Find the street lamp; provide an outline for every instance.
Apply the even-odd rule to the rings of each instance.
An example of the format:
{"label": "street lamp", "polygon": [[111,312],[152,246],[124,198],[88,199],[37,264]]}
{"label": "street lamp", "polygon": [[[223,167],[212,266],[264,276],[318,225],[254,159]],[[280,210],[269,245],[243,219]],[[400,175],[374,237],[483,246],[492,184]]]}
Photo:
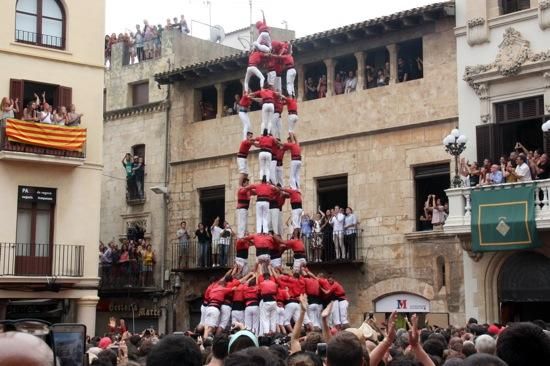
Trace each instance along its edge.
{"label": "street lamp", "polygon": [[[443,139],[443,143],[445,150],[455,158],[455,175],[452,181],[453,188],[458,188],[462,186],[463,182],[459,175],[458,170],[458,158],[460,155],[466,148],[467,136],[460,134],[460,131],[456,128],[452,130],[450,134]],[[548,125],[549,129],[550,129],[550,124]]]}

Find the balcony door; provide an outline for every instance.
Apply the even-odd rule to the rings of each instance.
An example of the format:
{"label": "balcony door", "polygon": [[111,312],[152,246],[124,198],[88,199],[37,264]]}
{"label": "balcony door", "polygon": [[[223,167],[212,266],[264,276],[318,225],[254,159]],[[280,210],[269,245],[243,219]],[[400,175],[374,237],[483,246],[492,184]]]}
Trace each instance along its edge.
{"label": "balcony door", "polygon": [[[36,199],[36,194],[20,195],[17,214],[16,240],[15,249],[15,275],[28,276],[40,276],[51,275],[52,271],[53,245],[54,212],[55,206],[55,194],[52,201],[41,201]],[[29,189],[29,187],[20,187],[20,191],[25,189]],[[34,192],[41,192],[37,187]]]}

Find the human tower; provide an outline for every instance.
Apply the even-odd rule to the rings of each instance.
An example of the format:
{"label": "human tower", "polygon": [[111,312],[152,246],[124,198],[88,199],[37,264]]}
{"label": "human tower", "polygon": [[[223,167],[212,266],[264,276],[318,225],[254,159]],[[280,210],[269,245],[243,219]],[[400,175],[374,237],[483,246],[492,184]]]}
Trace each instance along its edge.
{"label": "human tower", "polygon": [[[305,246],[300,237],[300,224],[302,212],[302,197],[300,189],[301,150],[295,131],[298,120],[298,108],[294,86],[296,73],[291,43],[272,40],[265,18],[255,24],[260,37],[253,43],[249,56],[242,97],[239,103],[239,114],[243,127],[242,138],[237,155],[239,186],[237,193],[237,233],[235,266],[223,278],[213,281],[205,292],[199,328],[206,338],[211,333],[220,333],[228,328],[230,324],[241,323],[249,330],[258,335],[290,332],[300,313],[300,298],[307,294],[308,308],[304,323],[308,329],[319,329],[321,325],[321,312],[323,307],[331,306],[331,323],[337,327],[344,327],[348,325],[347,312],[348,304],[343,287],[332,278],[313,274],[307,267]],[[259,183],[249,184],[248,155],[253,146],[259,149]],[[249,116],[250,106],[254,100],[262,105],[260,136],[254,137]],[[282,209],[287,199],[290,200],[292,211],[292,237],[288,240],[282,240],[283,228]],[[256,233],[247,233],[248,212],[252,195],[256,197]],[[286,151],[290,151],[291,158],[289,187],[283,187],[283,159]],[[281,117],[285,105],[288,112],[288,136],[285,143],[281,142]],[[282,254],[288,249],[292,250],[294,258],[292,272],[284,270],[282,264]],[[256,247],[256,266],[251,272],[248,267],[248,255],[250,246]],[[261,88],[257,91],[250,91],[249,84],[252,76],[259,78]],[[282,78],[285,74],[286,92],[282,90]],[[266,78],[261,70],[267,71]]]}

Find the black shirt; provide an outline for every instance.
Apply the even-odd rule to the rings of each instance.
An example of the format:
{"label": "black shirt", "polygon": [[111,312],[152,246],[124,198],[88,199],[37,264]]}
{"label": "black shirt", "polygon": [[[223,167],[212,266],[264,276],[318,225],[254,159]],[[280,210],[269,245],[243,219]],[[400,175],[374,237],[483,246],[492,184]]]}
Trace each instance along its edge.
{"label": "black shirt", "polygon": [[407,80],[409,80],[411,79],[411,75],[410,68],[407,62],[405,62],[401,65],[398,65],[398,78],[399,82],[403,82],[403,80],[406,73],[407,75]]}
{"label": "black shirt", "polygon": [[544,171],[538,174],[538,179],[546,179],[550,178],[550,161],[545,162],[547,163],[541,164],[542,163],[537,164],[538,168],[543,170]]}
{"label": "black shirt", "polygon": [[195,234],[197,238],[200,243],[206,243],[210,242],[210,236],[208,230],[205,229],[204,231],[196,230]]}

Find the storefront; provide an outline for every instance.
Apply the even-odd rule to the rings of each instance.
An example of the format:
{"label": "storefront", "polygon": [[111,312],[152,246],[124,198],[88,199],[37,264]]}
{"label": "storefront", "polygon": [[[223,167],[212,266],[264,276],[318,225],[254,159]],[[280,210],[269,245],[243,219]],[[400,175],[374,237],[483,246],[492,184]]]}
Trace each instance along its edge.
{"label": "storefront", "polygon": [[397,324],[399,328],[406,328],[406,319],[415,314],[417,314],[419,325],[422,327],[427,324],[439,327],[449,327],[449,313],[430,313],[430,300],[418,295],[403,292],[401,293],[395,293],[383,296],[374,301],[375,316],[378,322],[384,321],[395,310],[398,314],[398,319]]}
{"label": "storefront", "polygon": [[96,320],[96,335],[102,335],[108,332],[108,327],[111,316],[116,319],[116,324],[118,327],[120,318],[124,320],[129,331],[133,333],[138,333],[151,328],[160,333],[164,333],[165,325],[163,310],[157,303],[152,300],[139,299],[117,298],[103,298],[98,302]]}

